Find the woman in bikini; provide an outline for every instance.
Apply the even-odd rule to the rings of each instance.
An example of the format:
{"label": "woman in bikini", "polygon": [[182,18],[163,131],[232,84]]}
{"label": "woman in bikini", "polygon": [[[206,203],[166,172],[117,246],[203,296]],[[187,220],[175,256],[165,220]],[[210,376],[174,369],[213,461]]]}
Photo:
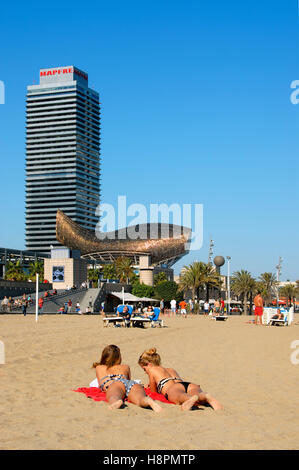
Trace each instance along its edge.
{"label": "woman in bikini", "polygon": [[97,377],[100,389],[105,392],[110,409],[117,409],[121,407],[125,398],[129,398],[130,402],[142,407],[147,408],[149,407],[156,412],[162,411],[162,409],[154,400],[147,396],[142,385],[138,382],[131,379],[130,366],[121,364],[121,354],[117,345],[109,345],[103,349],[100,362],[95,362],[92,367],[96,369],[96,377]]}
{"label": "woman in bikini", "polygon": [[149,385],[152,392],[157,392],[162,394],[170,401],[181,406],[182,410],[190,410],[195,405],[209,405],[215,410],[222,409],[222,405],[215,399],[207,393],[203,392],[199,385],[184,381],[174,369],[170,368],[166,368],[161,365],[161,358],[154,347],[143,353],[140,357],[138,363],[143,369],[149,377],[150,382]]}

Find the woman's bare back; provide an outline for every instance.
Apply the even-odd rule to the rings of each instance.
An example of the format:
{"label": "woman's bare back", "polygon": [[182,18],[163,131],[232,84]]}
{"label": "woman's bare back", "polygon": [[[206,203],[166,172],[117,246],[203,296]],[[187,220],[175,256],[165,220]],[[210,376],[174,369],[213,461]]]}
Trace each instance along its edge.
{"label": "woman's bare back", "polygon": [[99,385],[101,385],[102,379],[107,376],[112,375],[123,375],[128,379],[132,378],[131,377],[130,367],[128,365],[124,365],[120,364],[122,365],[116,365],[108,368],[106,365],[98,365],[96,368],[96,376],[98,380]]}

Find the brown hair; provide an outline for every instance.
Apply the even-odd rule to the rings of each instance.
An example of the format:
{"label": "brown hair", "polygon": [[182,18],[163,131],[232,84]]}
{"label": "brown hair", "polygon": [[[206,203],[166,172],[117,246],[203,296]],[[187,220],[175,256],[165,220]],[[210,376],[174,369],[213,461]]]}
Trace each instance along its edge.
{"label": "brown hair", "polygon": [[157,352],[156,348],[152,348],[143,352],[139,358],[138,363],[141,367],[145,366],[149,363],[158,366],[161,364],[161,358],[159,354]]}
{"label": "brown hair", "polygon": [[117,365],[121,364],[121,355],[119,347],[115,345],[108,345],[103,349],[101,357],[100,362],[94,362],[92,366],[94,368],[98,366],[99,365],[106,365],[108,368]]}

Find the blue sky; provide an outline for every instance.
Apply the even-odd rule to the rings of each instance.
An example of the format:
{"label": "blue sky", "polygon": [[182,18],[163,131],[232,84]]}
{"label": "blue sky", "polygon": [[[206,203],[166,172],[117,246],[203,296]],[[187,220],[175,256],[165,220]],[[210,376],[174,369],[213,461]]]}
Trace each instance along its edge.
{"label": "blue sky", "polygon": [[279,257],[283,257],[282,280],[299,279],[298,220],[298,197],[299,107],[290,103],[291,81],[299,79],[299,26],[297,1],[235,0],[123,2],[91,2],[87,4],[53,1],[49,3],[27,2],[15,8],[7,4],[1,6],[0,27],[1,50],[0,63],[0,78],[5,84],[5,105],[0,105],[0,146],[1,168],[0,203],[1,222],[0,246],[24,248],[25,86],[38,82],[39,68],[74,65],[89,73],[89,85],[100,92],[102,107],[102,200],[115,205],[118,195],[126,194],[128,204],[141,203],[149,207],[149,203],[196,203],[204,205],[204,242],[201,250],[192,252],[176,265],[176,271],[196,259],[207,261],[210,236],[215,242],[214,255],[231,255],[231,270],[247,269],[256,276],[265,271],[274,271]]}

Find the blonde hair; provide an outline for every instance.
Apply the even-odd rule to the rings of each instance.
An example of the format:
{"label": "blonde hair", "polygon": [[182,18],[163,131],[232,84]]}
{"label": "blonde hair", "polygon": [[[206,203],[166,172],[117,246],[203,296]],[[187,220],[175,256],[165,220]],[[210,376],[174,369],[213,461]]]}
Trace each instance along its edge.
{"label": "blonde hair", "polygon": [[103,349],[101,357],[100,362],[94,362],[91,368],[95,368],[99,365],[106,365],[108,368],[117,365],[121,364],[121,359],[122,361],[120,350],[118,346],[114,345],[108,345]]}
{"label": "blonde hair", "polygon": [[149,363],[154,364],[152,365],[160,366],[161,362],[161,358],[159,354],[157,352],[156,348],[152,348],[143,352],[139,358],[138,363],[141,367],[145,366]]}

